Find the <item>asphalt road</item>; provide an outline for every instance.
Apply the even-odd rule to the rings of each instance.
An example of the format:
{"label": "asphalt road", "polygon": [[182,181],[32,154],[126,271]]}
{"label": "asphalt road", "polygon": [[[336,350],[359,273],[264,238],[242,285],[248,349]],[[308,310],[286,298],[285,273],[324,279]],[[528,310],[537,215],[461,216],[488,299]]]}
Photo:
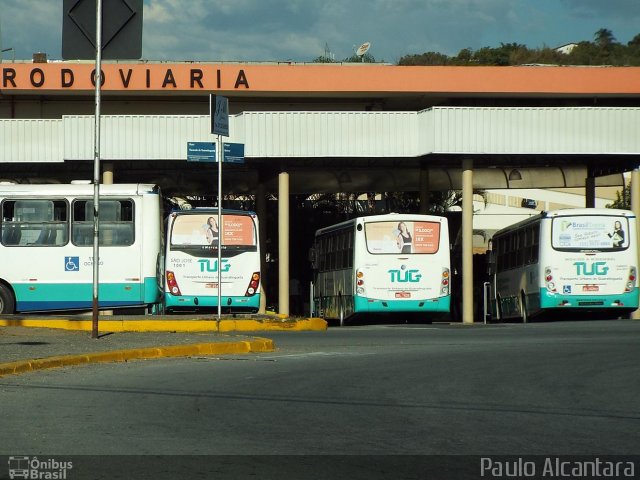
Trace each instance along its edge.
{"label": "asphalt road", "polygon": [[[367,478],[422,478],[432,462],[445,462],[439,469],[458,468],[450,455],[467,455],[473,474],[480,456],[640,455],[640,321],[626,320],[602,322],[558,322],[521,325],[368,325],[330,329],[326,332],[275,332],[264,335],[275,340],[277,352],[213,358],[169,359],[89,366],[37,372],[0,379],[1,455],[77,456],[82,455],[166,455],[186,459],[186,469],[219,468],[209,472],[222,479],[223,465],[234,464],[234,477],[266,478],[265,471],[281,477],[281,462],[293,464],[296,478],[326,478],[319,473],[338,475],[347,466]],[[106,470],[127,464],[137,457],[73,457],[81,464],[102,465]],[[151,471],[149,456],[140,461]],[[215,455],[224,457],[194,457],[190,455]],[[360,478],[352,470],[347,478]]]}

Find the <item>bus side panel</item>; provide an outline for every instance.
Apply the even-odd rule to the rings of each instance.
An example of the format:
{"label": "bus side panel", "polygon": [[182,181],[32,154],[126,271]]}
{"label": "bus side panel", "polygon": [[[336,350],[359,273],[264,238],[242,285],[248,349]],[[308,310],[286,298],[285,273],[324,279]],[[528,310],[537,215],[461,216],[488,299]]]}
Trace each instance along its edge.
{"label": "bus side panel", "polygon": [[[39,246],[41,245],[1,246],[3,265],[7,272],[17,272],[13,278],[7,275],[6,280],[13,288],[16,299],[16,311],[83,309],[91,308],[93,303],[93,252],[92,241],[77,247],[70,240],[64,245]],[[135,206],[135,231],[132,245],[108,245],[110,237],[106,235],[99,249],[100,261],[98,298],[100,307],[109,308],[147,305],[158,302],[160,297],[156,277],[156,262],[159,251],[160,197],[156,194],[146,196],[118,195],[118,198],[132,198]]]}
{"label": "bus side panel", "polygon": [[500,308],[501,318],[519,318],[522,314],[522,295],[524,294],[527,304],[529,314],[536,313],[540,308],[540,270],[538,264],[531,264],[523,268],[506,270],[496,275],[496,291]]}
{"label": "bus side panel", "polygon": [[[17,311],[80,309],[92,308],[93,300],[93,288],[92,284],[83,283],[79,284],[48,284],[44,283],[30,284],[13,284],[17,300],[16,307]],[[101,283],[98,290],[99,307],[113,307],[136,306],[141,305],[142,285],[138,283],[124,284],[107,284]]]}
{"label": "bus side panel", "polygon": [[341,270],[333,270],[325,272],[319,274],[317,279],[319,299],[318,299],[320,312],[324,318],[335,319],[340,318],[341,311],[345,318],[357,312],[357,308],[354,307],[353,282],[352,269],[343,269]]}
{"label": "bus side panel", "polygon": [[158,260],[162,255],[163,229],[161,195],[144,195],[137,200],[136,233],[135,245],[139,252],[141,275],[143,287],[141,299],[144,304],[149,305],[160,303],[162,298],[157,269],[158,265]]}

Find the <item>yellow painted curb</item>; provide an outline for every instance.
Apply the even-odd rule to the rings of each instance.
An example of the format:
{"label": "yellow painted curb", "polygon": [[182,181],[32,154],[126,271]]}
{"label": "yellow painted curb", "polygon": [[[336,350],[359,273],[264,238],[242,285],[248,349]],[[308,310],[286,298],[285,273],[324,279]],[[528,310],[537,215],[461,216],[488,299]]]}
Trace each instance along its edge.
{"label": "yellow painted curb", "polygon": [[229,319],[220,321],[219,332],[244,331],[244,332],[255,331],[276,331],[280,330],[295,331],[318,331],[327,330],[327,322],[323,319],[317,318],[295,319],[288,319],[251,320],[243,319],[233,320]]}
{"label": "yellow painted curb", "polygon": [[197,355],[211,355],[234,354],[257,352],[269,352],[274,351],[274,345],[272,339],[256,338],[246,341],[191,344],[108,351],[74,355],[56,356],[39,359],[25,360],[0,364],[0,377],[7,375],[16,374],[39,370],[95,363],[120,362],[131,360],[170,357],[181,357]]}
{"label": "yellow painted curb", "polygon": [[[293,319],[280,318],[270,319],[224,319],[219,322],[215,320],[177,320],[160,318],[152,320],[99,320],[99,332],[203,332],[212,331],[217,332],[248,331],[275,331],[279,330],[294,331],[321,331],[327,329],[327,322],[319,318]],[[93,325],[91,320],[39,319],[0,319],[0,326],[5,326],[60,329],[69,330],[92,331]]]}

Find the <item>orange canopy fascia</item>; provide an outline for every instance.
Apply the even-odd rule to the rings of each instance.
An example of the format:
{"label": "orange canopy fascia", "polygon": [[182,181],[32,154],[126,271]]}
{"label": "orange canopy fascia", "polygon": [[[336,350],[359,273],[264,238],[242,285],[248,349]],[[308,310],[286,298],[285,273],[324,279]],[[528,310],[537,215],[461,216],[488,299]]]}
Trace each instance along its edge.
{"label": "orange canopy fascia", "polygon": [[[195,93],[210,92],[233,95],[245,93],[262,94],[327,95],[392,94],[428,94],[561,95],[592,95],[615,96],[640,95],[640,67],[585,67],[535,66],[497,67],[398,66],[379,64],[321,64],[181,63],[102,63],[103,92],[155,93]],[[0,91],[4,94],[62,93],[67,92],[86,93],[94,90],[94,64],[85,62],[51,62],[47,63],[0,63]]]}

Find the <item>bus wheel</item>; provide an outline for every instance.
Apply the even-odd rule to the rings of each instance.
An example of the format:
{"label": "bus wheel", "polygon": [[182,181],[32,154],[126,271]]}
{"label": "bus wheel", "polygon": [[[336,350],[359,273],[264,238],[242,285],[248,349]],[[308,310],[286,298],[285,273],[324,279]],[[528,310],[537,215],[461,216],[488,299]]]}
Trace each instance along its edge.
{"label": "bus wheel", "polygon": [[11,314],[15,313],[15,304],[12,293],[5,285],[0,284],[0,314]]}
{"label": "bus wheel", "polygon": [[521,310],[522,322],[525,323],[529,323],[530,321],[528,310],[526,302],[526,295],[525,297],[524,291],[521,295]]}

